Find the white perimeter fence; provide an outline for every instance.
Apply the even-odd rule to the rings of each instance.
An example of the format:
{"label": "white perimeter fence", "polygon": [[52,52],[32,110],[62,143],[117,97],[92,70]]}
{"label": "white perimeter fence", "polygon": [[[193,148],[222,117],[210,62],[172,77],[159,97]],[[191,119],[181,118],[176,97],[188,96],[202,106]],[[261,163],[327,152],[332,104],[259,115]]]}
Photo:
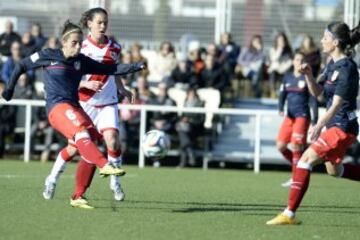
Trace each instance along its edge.
{"label": "white perimeter fence", "polygon": [[[278,114],[276,110],[241,109],[223,108],[216,108],[212,109],[206,108],[190,108],[166,106],[150,105],[123,105],[119,104],[120,109],[138,110],[141,112],[140,119],[140,135],[139,137],[140,141],[138,155],[139,153],[138,168],[145,168],[145,158],[141,150],[142,141],[146,131],[146,126],[147,112],[154,112],[158,111],[165,112],[190,113],[211,113],[219,115],[232,115],[255,116],[255,127],[254,138],[255,142],[254,147],[254,172],[259,174],[261,158],[260,160],[261,138],[261,118],[264,116],[277,116]],[[25,130],[24,153],[24,162],[30,162],[31,131],[32,107],[44,107],[46,103],[42,100],[18,100],[16,99],[6,103],[4,100],[0,100],[0,104],[8,105],[23,106],[25,107]]]}

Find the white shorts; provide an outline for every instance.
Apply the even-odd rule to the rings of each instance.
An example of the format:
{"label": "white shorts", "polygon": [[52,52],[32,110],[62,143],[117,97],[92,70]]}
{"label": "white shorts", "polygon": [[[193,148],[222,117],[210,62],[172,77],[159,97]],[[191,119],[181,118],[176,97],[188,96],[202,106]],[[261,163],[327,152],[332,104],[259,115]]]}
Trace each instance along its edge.
{"label": "white shorts", "polygon": [[109,130],[114,130],[118,131],[119,129],[119,111],[118,106],[117,104],[104,106],[102,107],[96,107],[83,102],[79,102],[84,110],[91,119],[98,131],[102,134],[104,131]]}

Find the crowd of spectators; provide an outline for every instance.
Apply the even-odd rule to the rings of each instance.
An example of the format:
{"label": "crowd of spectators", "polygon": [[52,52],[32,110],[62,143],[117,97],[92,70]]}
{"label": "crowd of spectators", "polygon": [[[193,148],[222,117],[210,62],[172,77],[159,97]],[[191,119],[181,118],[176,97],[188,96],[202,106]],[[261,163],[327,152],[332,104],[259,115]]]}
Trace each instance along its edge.
{"label": "crowd of spectators", "polygon": [[[284,74],[291,69],[294,49],[285,33],[281,32],[274,38],[274,44],[266,52],[261,35],[252,36],[247,46],[243,47],[234,42],[230,33],[222,33],[219,44],[211,43],[204,47],[197,41],[189,42],[186,54],[178,53],[171,42],[166,41],[161,44],[158,51],[152,54],[144,50],[140,44],[135,41],[129,49],[122,49],[122,55],[118,62],[127,63],[142,61],[147,62],[148,70],[121,77],[122,83],[133,92],[136,104],[149,104],[167,106],[176,106],[218,108],[225,104],[242,97],[251,97],[260,98],[267,97],[276,98],[279,85]],[[182,114],[163,112],[156,112],[149,115],[148,127],[163,130],[177,139],[180,152],[180,160],[179,167],[196,164],[195,149],[199,143],[198,138],[202,136],[212,128],[214,119],[213,114]],[[46,48],[56,48],[60,46],[59,40],[55,37],[47,37],[42,34],[41,25],[36,23],[26,32],[22,36],[15,32],[12,24],[9,20],[5,25],[5,32],[0,35],[0,66],[1,72],[0,85],[1,89],[9,79],[15,63],[37,51]],[[14,98],[23,99],[42,99],[44,95],[41,70],[27,72],[21,76],[17,85]],[[34,111],[34,117],[31,133],[33,142],[38,142],[40,135],[44,148],[41,157],[43,161],[48,160],[51,146],[55,133],[48,124],[44,110],[40,108]],[[133,146],[137,146],[138,127],[140,120],[140,111],[128,110],[120,110],[122,147],[125,152]],[[0,131],[0,159],[4,150],[6,136],[14,131],[18,121],[17,116],[21,111],[18,107],[0,105],[1,126]],[[307,61],[311,64],[315,76],[319,74],[323,60],[319,49],[311,36],[305,35],[298,49],[305,53]],[[127,99],[119,98],[123,104],[128,104]]]}

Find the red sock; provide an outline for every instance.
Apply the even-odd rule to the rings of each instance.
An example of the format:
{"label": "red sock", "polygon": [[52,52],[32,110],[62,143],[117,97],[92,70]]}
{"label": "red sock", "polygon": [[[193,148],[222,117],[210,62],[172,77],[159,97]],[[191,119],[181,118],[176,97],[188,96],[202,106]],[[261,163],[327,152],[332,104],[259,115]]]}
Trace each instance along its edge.
{"label": "red sock", "polygon": [[292,173],[294,173],[298,162],[300,160],[302,153],[303,152],[297,151],[293,151],[292,154]]}
{"label": "red sock", "polygon": [[291,163],[292,163],[293,154],[287,147],[284,151],[280,151],[280,152],[284,157],[285,159]]}
{"label": "red sock", "polygon": [[66,147],[62,149],[59,154],[60,154],[61,158],[66,162],[68,162],[72,160],[73,158],[73,156],[70,156],[68,152],[67,151]]}
{"label": "red sock", "polygon": [[293,176],[293,181],[289,194],[288,205],[288,209],[294,212],[296,211],[300,204],[306,192],[309,185],[310,177],[310,166],[309,169],[301,168],[300,169],[298,165]]}
{"label": "red sock", "polygon": [[78,165],[76,173],[75,184],[75,190],[72,196],[72,199],[76,199],[84,195],[87,189],[90,185],[92,181],[96,168],[96,166],[81,159]]}
{"label": "red sock", "polygon": [[343,164],[344,168],[344,171],[342,176],[340,177],[356,181],[360,181],[360,166],[355,165],[351,164]]}
{"label": "red sock", "polygon": [[86,138],[81,138],[76,141],[76,146],[77,146],[81,156],[85,159],[95,164],[99,167],[101,168],[105,165],[106,165],[108,161],[107,160],[99,150],[93,141],[89,138],[84,137]]}
{"label": "red sock", "polygon": [[116,150],[114,151],[108,148],[107,147],[107,152],[109,156],[113,158],[117,158],[120,157],[121,153],[121,149]]}

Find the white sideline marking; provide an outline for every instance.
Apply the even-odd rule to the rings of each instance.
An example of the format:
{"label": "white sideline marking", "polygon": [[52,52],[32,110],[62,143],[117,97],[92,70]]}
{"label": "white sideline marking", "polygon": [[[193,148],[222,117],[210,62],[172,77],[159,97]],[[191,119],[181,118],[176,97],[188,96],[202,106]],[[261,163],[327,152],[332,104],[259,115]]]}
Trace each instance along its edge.
{"label": "white sideline marking", "polygon": [[[0,174],[0,178],[10,179],[23,178],[44,178],[47,176],[37,175],[29,175],[11,174]],[[133,178],[138,176],[135,174],[126,174],[125,177],[128,178]],[[61,175],[60,179],[61,178],[74,178],[74,176],[72,175]],[[96,174],[95,177],[97,177]]]}

